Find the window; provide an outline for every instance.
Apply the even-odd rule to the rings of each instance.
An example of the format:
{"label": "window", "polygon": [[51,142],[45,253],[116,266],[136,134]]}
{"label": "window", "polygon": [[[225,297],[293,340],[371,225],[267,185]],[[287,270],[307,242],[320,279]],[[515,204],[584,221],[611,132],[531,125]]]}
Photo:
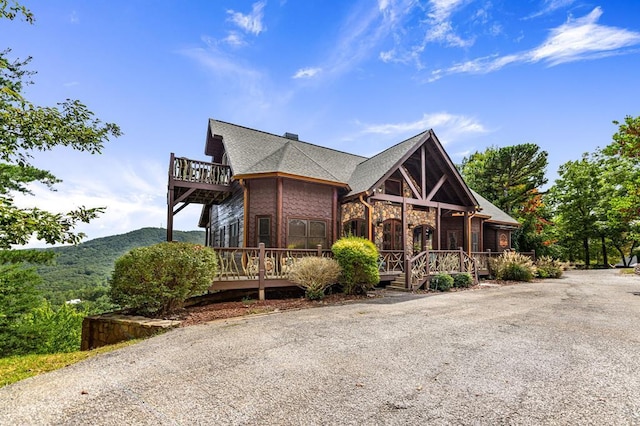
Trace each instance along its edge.
{"label": "window", "polygon": [[295,219],[290,219],[288,223],[288,232],[287,247],[290,248],[303,249],[314,248],[319,244],[326,248],[326,222],[317,220]]}
{"label": "window", "polygon": [[384,190],[385,194],[391,195],[402,196],[402,182],[398,180],[388,179],[384,184]]}
{"label": "window", "polygon": [[471,251],[474,252],[479,252],[479,236],[478,232],[472,232],[471,236],[472,240],[472,244]]}
{"label": "window", "polygon": [[461,246],[462,242],[461,235],[461,231],[447,231],[447,245],[449,250],[458,250]]}
{"label": "window", "polygon": [[366,224],[365,220],[361,219],[355,219],[348,221],[344,222],[343,227],[343,234],[346,236],[354,236],[366,238],[367,236],[366,228]]}
{"label": "window", "polygon": [[271,247],[271,217],[267,216],[262,217],[258,216],[256,219],[256,225],[257,229],[256,232],[258,245],[260,243],[264,243],[265,247]]}
{"label": "window", "polygon": [[219,238],[218,243],[219,243],[218,247],[225,247],[226,245],[226,229],[223,225],[223,227],[220,227],[217,234],[218,234]]}
{"label": "window", "polygon": [[229,225],[229,247],[239,247],[239,220],[235,221]]}
{"label": "window", "polygon": [[402,235],[402,224],[400,220],[394,219],[389,219],[383,222],[383,250],[403,250],[402,243],[403,240]]}

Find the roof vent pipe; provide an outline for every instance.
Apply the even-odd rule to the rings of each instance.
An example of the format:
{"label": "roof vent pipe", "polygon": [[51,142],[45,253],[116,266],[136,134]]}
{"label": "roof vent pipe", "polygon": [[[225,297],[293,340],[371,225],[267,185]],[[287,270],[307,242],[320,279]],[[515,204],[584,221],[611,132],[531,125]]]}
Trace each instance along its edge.
{"label": "roof vent pipe", "polygon": [[297,134],[286,132],[284,135],[285,138],[292,140],[298,141],[299,139],[299,138],[298,134]]}

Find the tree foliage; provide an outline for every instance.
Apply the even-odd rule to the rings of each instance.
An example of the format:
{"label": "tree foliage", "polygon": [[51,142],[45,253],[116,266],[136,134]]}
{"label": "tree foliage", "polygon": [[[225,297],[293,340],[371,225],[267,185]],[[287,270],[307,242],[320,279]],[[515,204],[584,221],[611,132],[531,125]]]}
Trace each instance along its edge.
{"label": "tree foliage", "polygon": [[[87,222],[96,217],[103,209],[79,207],[64,213],[51,212],[36,208],[19,208],[14,203],[14,193],[31,194],[30,185],[41,184],[51,188],[61,181],[48,171],[37,168],[31,164],[35,152],[49,151],[58,145],[93,154],[102,152],[104,142],[121,134],[119,127],[112,123],[102,123],[81,101],[68,99],[53,106],[37,106],[23,96],[26,85],[32,84],[31,77],[34,73],[26,68],[31,58],[23,60],[10,58],[10,49],[0,52],[0,249],[9,249],[14,245],[25,245],[32,236],[51,244],[60,243],[76,243],[84,236],[73,231],[78,222]],[[0,17],[12,19],[20,15],[28,22],[34,22],[31,12],[17,2],[0,1]]]}
{"label": "tree foliage", "polygon": [[[61,181],[49,171],[40,169],[31,164],[35,153],[47,151],[59,146],[92,153],[100,153],[106,141],[121,134],[119,127],[112,123],[102,123],[81,101],[68,99],[53,106],[37,106],[24,96],[26,86],[32,84],[31,77],[34,73],[27,68],[31,58],[22,60],[11,57],[11,49],[0,50],[0,355],[61,349],[60,342],[80,330],[72,307],[63,307],[55,311],[47,304],[43,306],[43,300],[36,288],[41,280],[34,270],[22,266],[21,262],[45,263],[51,261],[52,256],[34,251],[12,251],[12,246],[26,244],[33,236],[48,243],[77,243],[84,235],[73,231],[77,223],[91,221],[103,209],[79,207],[64,213],[51,212],[34,207],[25,209],[15,205],[15,194],[32,195],[31,186],[39,184],[52,188]],[[33,13],[16,1],[0,0],[0,18],[12,20],[20,17],[28,23],[34,23]],[[65,318],[64,324],[70,324],[66,319],[74,318],[75,324],[70,329],[57,320]]]}
{"label": "tree foliage", "polygon": [[638,117],[626,116],[623,124],[617,121],[612,122],[619,127],[618,131],[613,136],[612,141],[604,150],[605,155],[612,156],[619,156],[640,161],[640,116]]}
{"label": "tree foliage", "polygon": [[519,221],[521,226],[514,236],[514,243],[519,250],[528,251],[532,250],[544,251],[546,238],[543,234],[544,227],[548,224],[548,214],[543,203],[540,187],[547,182],[545,175],[548,162],[548,153],[540,149],[538,145],[531,143],[527,143],[504,147],[489,147],[483,152],[476,152],[463,160],[461,171],[466,183],[496,206]]}
{"label": "tree foliage", "polygon": [[7,356],[14,353],[20,352],[24,344],[25,336],[20,333],[20,325],[23,318],[40,306],[43,301],[36,287],[41,282],[41,278],[37,275],[33,269],[25,269],[20,265],[15,264],[11,265],[0,265],[0,356]]}
{"label": "tree foliage", "polygon": [[547,182],[545,175],[548,159],[548,153],[535,144],[526,143],[504,147],[489,147],[483,152],[477,152],[464,159],[462,165],[462,173],[467,184],[505,212],[515,217],[519,217],[524,207],[536,193],[539,188]]}
{"label": "tree foliage", "polygon": [[590,265],[590,257],[589,244],[590,238],[596,237],[596,225],[598,221],[597,208],[601,192],[600,175],[600,164],[590,156],[585,154],[581,160],[570,161],[560,166],[558,173],[559,177],[549,192],[549,199],[555,210],[555,222],[561,231],[564,241],[574,245],[578,244],[582,246],[585,265]]}

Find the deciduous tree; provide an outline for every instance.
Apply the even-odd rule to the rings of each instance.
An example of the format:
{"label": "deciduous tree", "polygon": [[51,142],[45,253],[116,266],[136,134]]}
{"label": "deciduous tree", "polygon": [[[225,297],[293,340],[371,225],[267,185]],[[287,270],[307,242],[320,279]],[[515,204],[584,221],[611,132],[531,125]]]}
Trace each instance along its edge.
{"label": "deciduous tree", "polygon": [[[31,164],[34,153],[46,151],[58,146],[63,146],[93,154],[101,152],[104,142],[121,134],[119,127],[112,123],[102,123],[81,101],[68,99],[53,106],[37,106],[23,96],[25,86],[31,84],[30,78],[33,73],[26,68],[30,60],[11,59],[9,49],[0,52],[0,249],[8,249],[12,246],[26,244],[32,236],[51,244],[58,243],[76,243],[83,235],[73,232],[77,222],[87,222],[96,217],[103,209],[79,207],[64,213],[51,212],[37,208],[20,208],[15,205],[13,197],[16,193],[31,194],[29,185],[37,183],[51,187],[61,181],[48,171],[37,168]],[[33,14],[17,2],[0,1],[0,17],[11,19],[21,16],[29,23],[33,22]]]}

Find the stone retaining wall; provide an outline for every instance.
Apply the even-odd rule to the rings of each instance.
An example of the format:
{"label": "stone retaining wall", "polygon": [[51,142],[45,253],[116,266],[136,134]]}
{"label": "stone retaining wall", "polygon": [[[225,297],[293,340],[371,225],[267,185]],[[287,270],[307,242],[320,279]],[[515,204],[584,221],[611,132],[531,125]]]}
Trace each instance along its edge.
{"label": "stone retaining wall", "polygon": [[153,319],[140,316],[130,316],[117,313],[110,313],[97,316],[89,316],[84,318],[82,328],[81,350],[88,350],[115,343],[132,339],[148,337],[158,333],[178,326],[180,321]]}

